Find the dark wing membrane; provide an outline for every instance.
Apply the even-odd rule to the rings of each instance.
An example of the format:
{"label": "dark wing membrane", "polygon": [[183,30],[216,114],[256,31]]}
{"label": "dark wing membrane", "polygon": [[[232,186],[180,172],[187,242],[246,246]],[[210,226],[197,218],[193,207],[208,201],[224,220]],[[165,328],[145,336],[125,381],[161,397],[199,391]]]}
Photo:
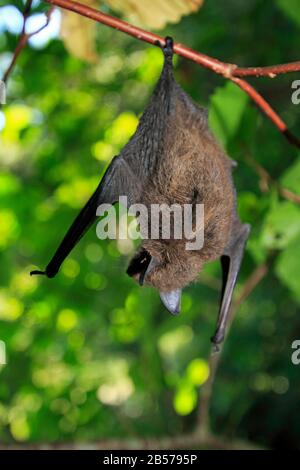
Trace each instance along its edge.
{"label": "dark wing membrane", "polygon": [[132,201],[133,193],[138,190],[138,183],[128,164],[120,157],[115,157],[112,161],[105,173],[100,183],[91,197],[75,219],[66,234],[54,255],[44,271],[32,271],[31,274],[44,274],[50,278],[54,277],[57,273],[62,263],[85,233],[96,220],[96,212],[99,205],[103,203],[109,203],[113,204],[118,200],[119,196],[123,195],[128,197],[130,204]]}
{"label": "dark wing membrane", "polygon": [[150,100],[141,117],[136,132],[122,150],[121,155],[135,168],[137,173],[141,179],[145,179],[150,178],[156,170],[158,164],[164,157],[169,152],[165,142],[166,133],[170,133],[170,129],[177,121],[177,116],[178,110],[176,105],[180,101],[186,113],[186,119],[185,126],[193,125],[194,128],[198,127],[205,130],[208,129],[207,116],[207,111],[196,104],[192,100],[174,79],[172,59],[173,55],[173,43],[170,37],[165,39],[166,44],[162,49],[164,56],[164,65],[159,79]]}
{"label": "dark wing membrane", "polygon": [[121,153],[125,160],[129,162],[131,166],[135,168],[136,173],[140,178],[144,180],[151,177],[156,168],[158,162],[163,156],[165,151],[164,140],[165,134],[168,130],[168,122],[170,117],[175,110],[174,104],[177,98],[176,89],[176,84],[173,73],[172,57],[173,55],[173,44],[171,38],[166,38],[166,46],[162,48],[164,56],[164,65],[160,76],[149,102],[146,107],[140,119],[136,132],[122,150]]}
{"label": "dark wing membrane", "polygon": [[228,245],[221,259],[223,278],[220,307],[216,331],[212,341],[216,346],[223,341],[230,311],[230,306],[234,289],[244,253],[245,246],[250,232],[250,225],[246,224],[243,224],[236,218],[233,223],[232,234]]}

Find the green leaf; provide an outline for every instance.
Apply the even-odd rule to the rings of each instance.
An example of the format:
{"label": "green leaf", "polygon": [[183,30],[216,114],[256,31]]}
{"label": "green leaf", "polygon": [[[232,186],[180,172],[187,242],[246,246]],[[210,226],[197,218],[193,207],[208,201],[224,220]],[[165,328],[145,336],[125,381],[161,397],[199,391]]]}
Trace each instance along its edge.
{"label": "green leaf", "polygon": [[280,203],[276,203],[268,214],[266,218],[262,232],[261,239],[262,245],[269,249],[283,249],[298,236],[300,235],[300,208],[290,202],[286,201]]}
{"label": "green leaf", "polygon": [[299,261],[300,247],[300,234],[287,248],[284,252],[282,252],[278,258],[275,269],[277,275],[282,282],[284,284],[293,292],[297,300],[300,302],[300,265]]}
{"label": "green leaf", "polygon": [[295,163],[288,168],[285,172],[281,178],[281,185],[286,188],[297,193],[298,194],[300,194],[300,155],[295,162]]}
{"label": "green leaf", "polygon": [[210,101],[209,124],[214,133],[221,142],[225,145],[236,133],[238,129],[246,106],[248,101],[248,97],[244,92],[231,82],[227,82],[223,87],[218,88],[212,96]]}
{"label": "green leaf", "polygon": [[277,0],[277,4],[280,9],[291,19],[300,26],[300,4],[299,0]]}

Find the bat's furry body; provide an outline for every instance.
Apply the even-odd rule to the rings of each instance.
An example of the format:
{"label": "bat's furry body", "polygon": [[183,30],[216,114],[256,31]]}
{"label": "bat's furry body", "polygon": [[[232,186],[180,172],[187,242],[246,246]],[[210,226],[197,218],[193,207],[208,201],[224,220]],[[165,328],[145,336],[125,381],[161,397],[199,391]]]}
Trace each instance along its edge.
{"label": "bat's furry body", "polygon": [[169,291],[181,288],[197,278],[205,262],[213,260],[221,256],[229,239],[232,222],[232,215],[235,209],[235,197],[231,177],[231,164],[229,160],[219,148],[207,127],[206,112],[196,107],[191,116],[191,104],[183,100],[182,91],[176,89],[173,97],[174,117],[169,120],[165,135],[163,158],[161,158],[150,182],[146,184],[140,198],[140,202],[148,206],[154,203],[171,205],[175,203],[180,204],[204,204],[204,215],[205,219],[204,234],[204,247],[200,250],[186,250],[186,239],[178,240],[145,240],[141,246],[159,261],[161,266],[150,272],[144,283],[154,286],[161,291]]}
{"label": "bat's furry body", "polygon": [[[178,313],[180,302],[181,288],[196,279],[205,262],[222,257],[224,278],[222,299],[217,332],[214,339],[217,344],[222,341],[231,298],[245,243],[249,230],[248,226],[241,225],[236,214],[236,197],[231,175],[232,162],[223,152],[208,129],[206,110],[197,106],[176,82],[173,75],[172,58],[173,52],[171,38],[166,38],[166,45],[163,49],[165,58],[164,66],[159,80],[149,103],[141,118],[136,132],[118,156],[114,158],[95,192],[74,222],[45,271],[48,277],[53,277],[57,272],[62,262],[95,219],[97,206],[103,202],[116,202],[120,195],[127,195],[130,203],[142,203],[148,207],[152,204],[204,204],[204,247],[200,250],[186,250],[186,239],[178,240],[172,239],[144,240],[138,252],[131,262],[127,272],[139,281],[157,288],[160,292],[163,302],[172,313]],[[224,263],[226,257],[229,261]]]}

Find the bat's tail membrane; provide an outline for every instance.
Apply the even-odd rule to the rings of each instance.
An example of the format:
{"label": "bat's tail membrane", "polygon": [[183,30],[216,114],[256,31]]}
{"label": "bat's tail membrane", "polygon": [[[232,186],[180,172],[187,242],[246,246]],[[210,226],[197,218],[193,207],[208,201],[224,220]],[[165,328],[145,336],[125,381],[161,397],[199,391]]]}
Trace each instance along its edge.
{"label": "bat's tail membrane", "polygon": [[30,273],[31,275],[40,274],[45,275],[50,278],[54,277],[57,273],[62,263],[89,228],[95,222],[97,209],[100,203],[115,203],[120,195],[129,195],[131,187],[136,185],[129,167],[121,157],[115,157],[109,166],[96,190],[75,219],[62,241],[54,255],[44,271],[35,270]]}

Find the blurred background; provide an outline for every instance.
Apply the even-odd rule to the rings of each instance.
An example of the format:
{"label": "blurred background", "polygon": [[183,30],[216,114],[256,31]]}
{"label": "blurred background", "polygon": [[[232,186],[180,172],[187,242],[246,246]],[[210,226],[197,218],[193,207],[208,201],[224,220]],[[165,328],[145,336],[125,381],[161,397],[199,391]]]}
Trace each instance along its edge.
{"label": "blurred background", "polygon": [[[161,70],[162,55],[159,49],[93,22],[54,9],[48,27],[32,37],[20,56],[7,84],[7,102],[0,111],[0,339],[6,346],[6,365],[0,365],[0,442],[28,444],[42,442],[98,441],[110,438],[140,438],[181,435],[192,431],[196,426],[198,403],[210,372],[209,362],[210,340],[216,321],[221,276],[219,262],[207,265],[198,282],[185,289],[181,314],[174,318],[164,310],[156,292],[136,285],[124,272],[135,247],[131,241],[99,241],[93,227],[64,263],[58,276],[52,280],[28,276],[31,269],[46,265],[72,220],[94,190],[107,164],[131,136]],[[210,402],[211,430],[223,439],[243,439],[270,448],[300,448],[300,365],[292,365],[292,341],[300,338],[300,155],[236,86],[191,62],[175,57],[176,78],[199,105],[208,106],[211,126],[228,153],[239,164],[234,173],[241,219],[253,225],[235,296],[241,295],[248,278],[263,265],[265,276],[239,307],[223,351]],[[294,0],[203,1],[194,12],[176,11],[175,2],[140,2],[140,8],[128,10],[127,0],[115,2],[85,2],[111,14],[124,18],[204,53],[241,66],[277,64],[299,59],[300,5]],[[250,80],[280,114],[294,133],[300,137],[299,108],[291,103],[292,83],[300,73]],[[8,67],[23,25],[22,12],[25,3],[18,1],[0,1],[0,77]],[[48,4],[34,0],[26,31],[31,33],[43,25]],[[166,4],[174,4],[171,13]]]}

